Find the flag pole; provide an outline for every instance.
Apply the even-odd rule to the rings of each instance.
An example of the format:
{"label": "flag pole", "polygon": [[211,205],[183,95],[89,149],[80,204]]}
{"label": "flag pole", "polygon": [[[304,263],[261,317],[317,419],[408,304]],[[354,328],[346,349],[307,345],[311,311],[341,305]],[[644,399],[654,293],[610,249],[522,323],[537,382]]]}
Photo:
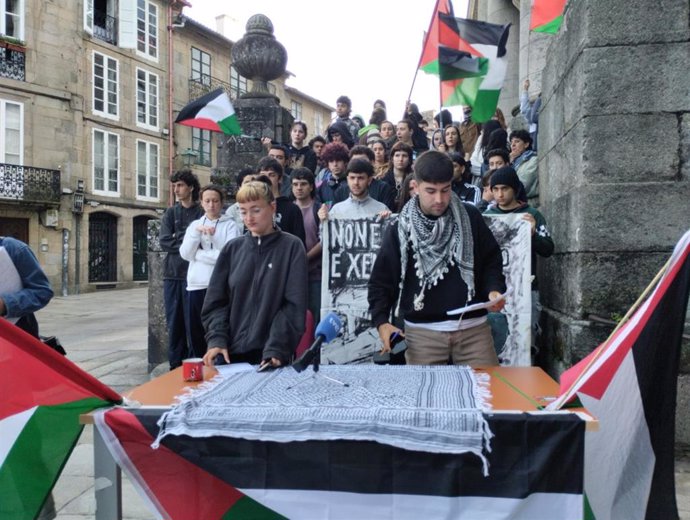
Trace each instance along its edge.
{"label": "flag pole", "polygon": [[[575,380],[562,395],[566,394],[580,382],[586,372],[603,353],[609,345],[612,338],[618,331],[632,316],[638,309],[642,303],[646,300],[650,293],[656,286],[670,265],[673,257],[672,254],[658,272],[650,283],[643,291],[638,298],[629,309],[614,329],[602,344],[602,348],[599,348],[597,352],[589,361]],[[557,407],[561,408],[562,405]]]}
{"label": "flag pole", "polygon": [[428,30],[424,32],[422,50],[418,62],[410,89],[407,99],[408,101],[411,99],[412,93],[414,86],[423,57],[427,39],[429,37],[438,8],[441,0],[436,0],[434,8],[433,14],[429,23]]}

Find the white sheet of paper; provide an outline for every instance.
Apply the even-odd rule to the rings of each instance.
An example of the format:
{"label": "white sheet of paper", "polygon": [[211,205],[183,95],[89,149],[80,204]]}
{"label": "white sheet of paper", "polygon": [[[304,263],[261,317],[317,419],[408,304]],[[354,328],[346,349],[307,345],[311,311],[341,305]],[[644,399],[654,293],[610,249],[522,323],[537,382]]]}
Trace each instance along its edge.
{"label": "white sheet of paper", "polygon": [[[20,276],[12,260],[4,247],[0,247],[0,294],[13,293],[21,290],[23,286]],[[5,319],[13,324],[17,322],[19,318],[5,318]]]}
{"label": "white sheet of paper", "polygon": [[459,315],[464,313],[482,309],[488,308],[494,305],[498,302],[505,299],[509,292],[510,291],[506,291],[506,293],[501,294],[499,298],[490,301],[482,302],[447,311],[447,315],[452,316]]}
{"label": "white sheet of paper", "polygon": [[219,365],[215,367],[220,375],[224,377],[237,373],[247,371],[255,370],[255,367],[248,363],[232,363],[224,365]]}

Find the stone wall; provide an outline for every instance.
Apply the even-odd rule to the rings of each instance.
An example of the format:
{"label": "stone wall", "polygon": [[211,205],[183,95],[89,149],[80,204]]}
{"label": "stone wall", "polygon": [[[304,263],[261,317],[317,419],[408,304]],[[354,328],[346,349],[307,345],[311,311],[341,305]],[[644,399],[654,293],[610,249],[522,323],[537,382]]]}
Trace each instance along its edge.
{"label": "stone wall", "polygon": [[[611,332],[613,321],[623,315],[666,261],[675,243],[690,226],[690,84],[686,65],[690,56],[690,9],[687,0],[671,0],[652,13],[646,3],[615,0],[606,1],[569,2],[563,27],[549,46],[542,75],[543,105],[539,128],[541,205],[556,243],[555,256],[541,263],[539,273],[545,310],[545,346],[540,358],[554,376],[589,352]],[[684,347],[679,389],[690,388],[690,356]],[[683,416],[678,421],[680,442],[690,441],[687,422]],[[688,402],[688,396],[679,395],[679,402]]]}

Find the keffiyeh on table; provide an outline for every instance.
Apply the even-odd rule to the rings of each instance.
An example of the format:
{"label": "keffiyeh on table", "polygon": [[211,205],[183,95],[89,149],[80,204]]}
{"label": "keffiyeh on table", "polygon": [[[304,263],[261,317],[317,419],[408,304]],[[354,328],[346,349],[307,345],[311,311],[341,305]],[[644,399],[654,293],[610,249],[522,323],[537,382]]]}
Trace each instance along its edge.
{"label": "keffiyeh on table", "polygon": [[[324,365],[316,376],[311,370],[299,373],[289,367],[266,373],[252,371],[240,372],[225,378],[217,378],[181,398],[179,403],[161,417],[159,434],[154,447],[167,435],[186,435],[194,437],[221,436],[274,442],[350,440],[373,441],[409,450],[456,454],[469,452],[480,456],[487,468],[483,450],[490,451],[489,440],[492,435],[482,414],[489,394],[487,374],[474,374],[470,367],[450,366],[402,366]],[[332,378],[348,385],[344,386],[327,378]]]}

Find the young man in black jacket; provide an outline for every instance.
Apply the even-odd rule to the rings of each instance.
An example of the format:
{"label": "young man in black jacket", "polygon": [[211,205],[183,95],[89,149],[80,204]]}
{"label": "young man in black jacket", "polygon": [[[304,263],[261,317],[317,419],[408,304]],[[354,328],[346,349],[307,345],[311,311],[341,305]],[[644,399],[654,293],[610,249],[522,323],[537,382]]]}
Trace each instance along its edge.
{"label": "young man in black jacket", "polygon": [[170,180],[177,200],[174,206],[168,208],[162,217],[159,238],[162,250],[167,253],[164,263],[164,300],[168,333],[168,357],[171,370],[181,365],[184,358],[188,357],[189,351],[188,346],[184,307],[186,300],[186,282],[188,262],[180,257],[179,250],[185,235],[186,229],[189,224],[202,216],[204,212],[198,202],[200,187],[198,179],[190,170],[186,169],[174,173]]}
{"label": "young man in black jacket", "polygon": [[467,364],[473,366],[498,365],[485,309],[467,312],[459,317],[449,316],[446,312],[474,303],[497,300],[488,310],[499,311],[505,303],[498,298],[506,290],[502,269],[502,256],[499,246],[476,208],[460,201],[452,191],[453,166],[449,157],[442,152],[429,151],[419,156],[415,164],[415,184],[418,195],[403,208],[396,223],[387,229],[368,284],[368,301],[372,319],[384,344],[383,351],[390,350],[390,335],[403,332],[391,323],[392,312],[404,320],[407,345],[406,360],[408,364]]}

